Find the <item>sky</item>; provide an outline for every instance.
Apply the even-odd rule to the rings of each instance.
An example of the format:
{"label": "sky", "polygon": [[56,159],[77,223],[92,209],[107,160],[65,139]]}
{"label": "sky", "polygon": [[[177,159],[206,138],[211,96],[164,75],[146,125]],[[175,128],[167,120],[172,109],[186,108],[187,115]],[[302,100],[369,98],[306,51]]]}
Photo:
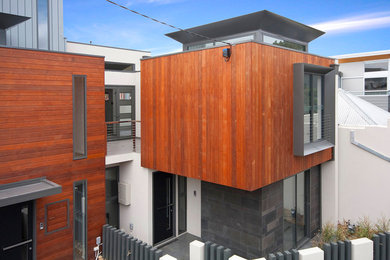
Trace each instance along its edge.
{"label": "sky", "polygon": [[[328,56],[361,52],[385,50],[390,50],[390,0],[330,0],[324,1],[294,0],[154,0],[112,0],[127,7],[178,27],[185,29],[266,9],[270,11],[326,32],[323,36],[316,39],[309,44],[309,52],[324,56]],[[151,51],[152,55],[160,55],[166,53],[181,51],[181,44],[164,35],[176,30],[152,21],[111,4],[104,0],[63,0],[64,8],[64,34],[67,40],[88,43],[133,49]]]}

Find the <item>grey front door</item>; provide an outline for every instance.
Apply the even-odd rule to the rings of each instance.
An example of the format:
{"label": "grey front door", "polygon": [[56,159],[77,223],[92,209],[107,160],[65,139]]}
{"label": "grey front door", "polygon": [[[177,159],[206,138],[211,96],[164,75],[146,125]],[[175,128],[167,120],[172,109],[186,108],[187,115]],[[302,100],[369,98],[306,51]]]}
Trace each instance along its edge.
{"label": "grey front door", "polygon": [[0,259],[15,260],[28,260],[32,259],[33,253],[33,202],[31,201],[3,207],[0,207]]}

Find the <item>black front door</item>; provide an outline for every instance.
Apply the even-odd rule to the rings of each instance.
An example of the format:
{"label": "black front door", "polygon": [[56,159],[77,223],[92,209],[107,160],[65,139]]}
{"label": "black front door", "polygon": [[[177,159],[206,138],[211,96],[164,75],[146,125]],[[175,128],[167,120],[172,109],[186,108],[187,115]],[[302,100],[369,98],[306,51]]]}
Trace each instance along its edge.
{"label": "black front door", "polygon": [[174,201],[174,175],[166,173],[160,172],[155,172],[153,175],[153,243],[155,244],[174,236],[174,222],[175,224],[174,209],[175,204]]}
{"label": "black front door", "polygon": [[31,201],[3,207],[0,207],[0,259],[15,260],[27,260],[32,259],[33,249],[33,202]]}

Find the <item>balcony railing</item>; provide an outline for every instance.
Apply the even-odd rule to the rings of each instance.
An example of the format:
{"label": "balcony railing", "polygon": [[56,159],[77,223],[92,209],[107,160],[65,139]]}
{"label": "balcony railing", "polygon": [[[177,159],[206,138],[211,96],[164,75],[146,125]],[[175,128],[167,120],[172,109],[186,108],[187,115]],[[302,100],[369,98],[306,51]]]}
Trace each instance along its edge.
{"label": "balcony railing", "polygon": [[130,142],[132,148],[132,151],[135,152],[139,150],[140,148],[140,133],[141,121],[135,120],[124,120],[122,121],[116,121],[106,122],[107,142],[125,140],[131,141]]}

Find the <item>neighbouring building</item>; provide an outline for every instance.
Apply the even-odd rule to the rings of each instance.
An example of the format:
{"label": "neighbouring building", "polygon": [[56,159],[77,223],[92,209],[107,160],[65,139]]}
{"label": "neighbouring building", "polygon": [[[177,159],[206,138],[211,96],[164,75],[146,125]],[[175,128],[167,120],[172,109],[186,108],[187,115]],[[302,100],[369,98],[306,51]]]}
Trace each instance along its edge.
{"label": "neighbouring building", "polygon": [[333,58],[337,59],[339,64],[340,64],[339,69],[342,74],[341,81],[341,88],[353,94],[358,96],[367,101],[372,103],[385,110],[390,112],[390,94],[388,86],[390,85],[390,74],[389,70],[390,54],[390,50],[383,51],[379,51],[360,53],[349,54],[334,56]]}
{"label": "neighbouring building", "polygon": [[181,31],[167,35],[183,44],[183,52],[142,59],[141,108],[142,127],[141,166],[147,168],[148,174],[139,173],[139,178],[144,178],[144,193],[133,201],[147,198],[145,225],[148,229],[148,241],[158,245],[187,232],[232,249],[234,253],[247,258],[256,258],[271,252],[300,246],[310,239],[321,227],[321,212],[323,165],[332,159],[335,140],[335,90],[338,80],[337,68],[333,59],[307,53],[308,43],[324,33],[266,10],[189,29],[189,31],[203,35],[214,40],[209,40]]}
{"label": "neighbouring building", "polygon": [[0,0],[0,44],[14,47],[40,49],[44,50],[61,51],[65,51],[65,39],[63,33],[63,1],[61,0],[4,0]]}
{"label": "neighbouring building", "polygon": [[97,56],[64,53],[64,44],[62,18],[62,0],[45,1],[41,0],[0,0],[0,88],[3,92],[0,98],[2,124],[0,138],[0,259],[92,259],[97,237],[101,236],[102,226],[105,222],[105,169],[106,131],[104,113],[104,57]]}
{"label": "neighbouring building", "polygon": [[323,194],[328,194],[323,200],[322,209],[323,223],[335,223],[349,220],[353,223],[366,217],[374,222],[382,218],[389,218],[390,204],[388,198],[384,195],[389,181],[390,163],[390,113],[367,101],[343,89],[338,89],[336,145],[333,161],[326,163],[323,173]]}

